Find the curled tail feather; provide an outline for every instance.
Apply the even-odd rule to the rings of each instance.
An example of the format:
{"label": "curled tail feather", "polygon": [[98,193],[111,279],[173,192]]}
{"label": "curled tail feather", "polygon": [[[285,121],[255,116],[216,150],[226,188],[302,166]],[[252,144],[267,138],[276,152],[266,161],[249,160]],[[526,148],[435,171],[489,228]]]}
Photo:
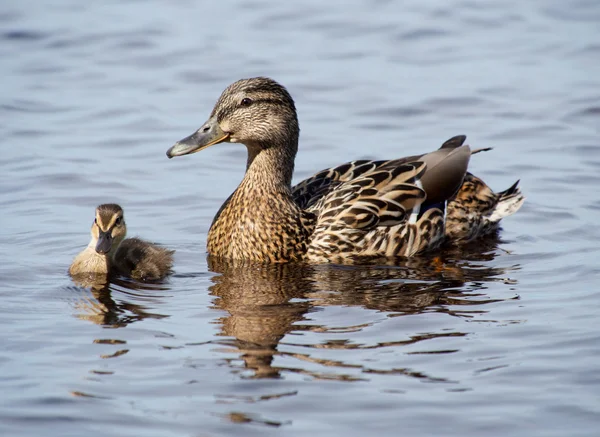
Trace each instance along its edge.
{"label": "curled tail feather", "polygon": [[495,193],[480,179],[467,172],[463,183],[456,195],[448,203],[445,230],[446,237],[451,243],[466,242],[491,233],[497,230],[501,219],[515,213],[521,206],[525,199],[518,187],[519,180],[507,189],[501,192]]}

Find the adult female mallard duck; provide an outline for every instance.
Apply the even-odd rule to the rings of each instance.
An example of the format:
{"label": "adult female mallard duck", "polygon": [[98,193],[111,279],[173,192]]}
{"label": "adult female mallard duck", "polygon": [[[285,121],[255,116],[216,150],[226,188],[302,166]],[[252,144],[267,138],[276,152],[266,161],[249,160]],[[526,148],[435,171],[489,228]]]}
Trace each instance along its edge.
{"label": "adult female mallard duck", "polygon": [[105,204],[97,206],[95,218],[91,228],[91,240],[89,244],[82,252],[77,255],[69,269],[70,276],[90,275],[109,275],[114,273],[140,280],[156,280],[161,279],[171,273],[174,252],[137,238],[125,238],[127,231],[122,208],[115,204]]}
{"label": "adult female mallard duck", "polygon": [[445,240],[455,242],[471,240],[497,229],[500,219],[517,211],[524,200],[516,184],[504,192],[495,193],[479,179],[466,172],[472,151],[464,144],[465,136],[455,137],[444,143],[440,149],[424,155],[384,161],[358,160],[322,171],[292,188],[291,183],[299,136],[299,128],[294,101],[286,89],[271,78],[258,77],[238,81],[227,87],[218,100],[207,122],[193,134],[178,142],[166,152],[169,158],[193,153],[222,142],[244,143],[248,150],[246,173],[239,186],[218,211],[209,230],[207,248],[210,256],[271,262],[302,260],[313,262],[353,262],[364,257],[412,256],[437,247]]}

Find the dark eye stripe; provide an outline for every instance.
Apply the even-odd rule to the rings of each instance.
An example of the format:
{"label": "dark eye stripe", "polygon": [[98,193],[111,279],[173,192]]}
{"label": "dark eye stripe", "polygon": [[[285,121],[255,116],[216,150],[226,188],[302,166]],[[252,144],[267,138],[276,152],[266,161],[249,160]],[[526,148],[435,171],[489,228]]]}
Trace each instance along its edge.
{"label": "dark eye stripe", "polygon": [[256,99],[244,98],[240,103],[241,106],[250,106],[251,104],[264,103],[269,103],[279,105],[283,105],[283,101],[279,99],[263,98]]}
{"label": "dark eye stripe", "polygon": [[[218,122],[220,122],[226,118],[232,115],[237,109],[237,107],[227,107],[222,109],[218,112],[216,117]],[[259,103],[268,103],[283,106],[285,105],[284,101],[279,99],[263,98],[258,99],[252,99],[252,104],[253,106]]]}
{"label": "dark eye stripe", "polygon": [[278,99],[263,98],[263,99],[252,100],[254,104],[259,103],[270,103],[279,105],[283,105],[283,101]]}

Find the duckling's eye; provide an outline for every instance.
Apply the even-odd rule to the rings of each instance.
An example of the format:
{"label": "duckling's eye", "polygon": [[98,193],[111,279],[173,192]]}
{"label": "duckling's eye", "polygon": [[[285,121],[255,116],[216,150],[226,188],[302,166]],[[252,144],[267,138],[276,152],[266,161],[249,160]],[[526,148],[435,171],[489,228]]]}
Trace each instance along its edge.
{"label": "duckling's eye", "polygon": [[246,107],[251,105],[252,103],[252,99],[245,97],[247,98],[243,98],[240,103],[241,106],[245,106]]}
{"label": "duckling's eye", "polygon": [[116,225],[120,225],[122,222],[122,217],[118,217],[115,221],[115,223]]}

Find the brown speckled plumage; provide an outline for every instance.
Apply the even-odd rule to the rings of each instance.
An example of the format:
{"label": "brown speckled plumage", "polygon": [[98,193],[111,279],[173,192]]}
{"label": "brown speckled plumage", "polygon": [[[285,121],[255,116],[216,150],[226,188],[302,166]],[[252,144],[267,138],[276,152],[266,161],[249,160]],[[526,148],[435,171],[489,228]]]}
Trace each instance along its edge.
{"label": "brown speckled plumage", "polygon": [[116,274],[140,280],[159,280],[171,273],[173,251],[166,249],[154,244],[135,238],[124,239],[127,231],[122,208],[115,204],[104,204],[97,207],[96,216],[91,229],[91,240],[87,247],[77,255],[69,269],[69,273],[74,277],[79,277],[87,275],[109,275]]}
{"label": "brown speckled plumage", "polygon": [[294,102],[285,88],[269,78],[243,79],[229,86],[219,98],[208,121],[193,134],[177,143],[166,154],[171,157],[193,153],[220,142],[238,142],[247,145],[248,158],[245,176],[239,186],[217,213],[209,231],[207,247],[209,255],[226,258],[273,262],[304,260],[312,262],[348,262],[365,257],[412,256],[439,246],[444,240],[467,241],[496,228],[499,219],[516,211],[524,200],[516,185],[504,193],[494,194],[483,182],[466,172],[472,151],[464,144],[465,136],[457,136],[444,143],[441,148],[428,154],[387,161],[355,161],[322,171],[292,188],[291,181],[298,144],[299,130]]}
{"label": "brown speckled plumage", "polygon": [[459,191],[447,205],[446,228],[445,235],[449,241],[455,243],[468,242],[480,237],[498,231],[499,223],[502,218],[513,214],[520,208],[525,199],[518,187],[519,180],[505,191],[494,193],[482,180],[471,174],[467,173]]}

